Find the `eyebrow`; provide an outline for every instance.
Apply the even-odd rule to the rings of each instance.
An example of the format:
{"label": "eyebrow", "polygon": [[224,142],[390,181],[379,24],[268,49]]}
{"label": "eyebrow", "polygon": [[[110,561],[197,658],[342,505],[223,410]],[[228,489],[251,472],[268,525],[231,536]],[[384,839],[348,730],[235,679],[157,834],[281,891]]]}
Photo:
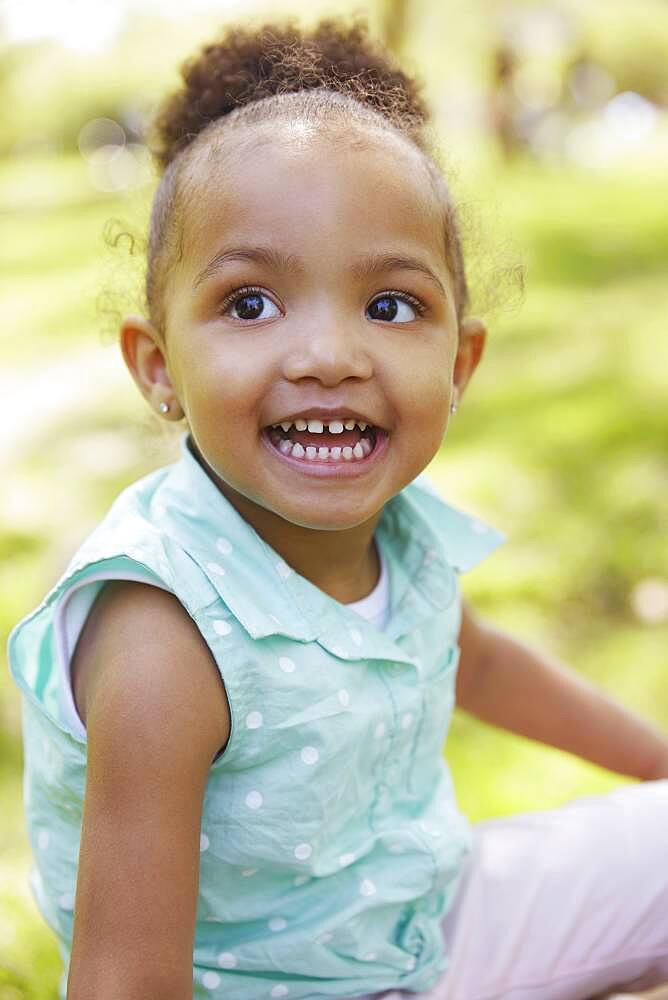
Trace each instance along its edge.
{"label": "eyebrow", "polygon": [[362,278],[392,270],[411,270],[422,274],[436,285],[444,297],[448,296],[442,283],[434,271],[424,262],[416,258],[388,253],[386,254],[372,254],[361,258],[352,265],[351,272],[356,278]]}
{"label": "eyebrow", "polygon": [[272,247],[242,247],[223,249],[213,257],[205,267],[196,277],[194,281],[195,288],[218,272],[225,263],[236,261],[252,261],[266,266],[274,270],[286,272],[303,270],[303,264],[300,259],[293,255],[286,255]]}
{"label": "eyebrow", "polygon": [[[306,269],[303,260],[295,255],[287,255],[277,249],[266,246],[257,247],[239,247],[223,249],[214,256],[194,280],[195,288],[214,275],[228,262],[239,261],[252,261],[280,272],[302,272]],[[415,257],[399,255],[394,253],[367,254],[353,262],[350,269],[353,276],[360,279],[392,270],[411,270],[420,273],[437,286],[443,296],[447,298],[447,293],[443,284],[436,274],[426,263]]]}

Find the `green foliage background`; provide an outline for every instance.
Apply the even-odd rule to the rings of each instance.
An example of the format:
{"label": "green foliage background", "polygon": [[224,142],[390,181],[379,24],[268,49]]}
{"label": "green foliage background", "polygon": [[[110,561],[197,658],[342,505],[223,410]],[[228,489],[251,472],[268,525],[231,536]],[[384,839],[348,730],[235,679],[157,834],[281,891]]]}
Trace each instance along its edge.
{"label": "green foliage background", "polygon": [[[668,215],[665,210],[665,162],[592,172],[559,163],[547,167],[523,158],[511,165],[502,164],[490,142],[482,139],[460,164],[453,186],[466,218],[477,220],[468,230],[470,268],[492,286],[517,259],[526,265],[527,288],[523,303],[511,305],[511,288],[487,319],[492,333],[486,355],[430,473],[451,501],[488,519],[508,533],[508,544],[464,581],[467,596],[483,615],[564,659],[634,710],[668,729],[667,624],[647,624],[634,612],[633,589],[648,577],[666,581],[668,389],[667,306]],[[38,129],[56,112],[64,115],[65,152],[0,159],[2,314],[0,337],[9,444],[3,453],[2,528],[0,532],[0,629],[5,639],[11,626],[38,602],[121,487],[175,455],[175,442],[160,432],[122,370],[112,340],[116,314],[140,305],[141,257],[106,250],[102,235],[107,220],[119,217],[140,234],[145,224],[150,186],[125,197],[99,194],[92,186],[81,157],[67,149],[85,117],[117,107],[118,65],[91,71],[91,89],[83,103],[62,79]],[[60,967],[55,942],[38,914],[26,888],[29,857],[21,804],[20,704],[4,663],[0,688],[0,1000],[53,1000]],[[498,731],[457,712],[447,747],[461,806],[474,821],[522,810],[554,807],[577,795],[601,793],[625,781],[573,758]],[[486,23],[472,4],[460,18],[460,36],[472,39],[466,71],[480,87]],[[424,21],[408,57],[419,63],[422,49],[434,94],[437,57]],[[166,70],[142,85],[133,60],[126,91],[147,100],[165,84]],[[170,67],[193,45],[182,29],[180,41],[165,34],[164,64]],[[2,78],[14,88],[31,87],[16,66]],[[617,30],[599,43],[626,53]],[[3,134],[6,151],[18,141],[10,120]],[[206,37],[203,20],[189,23],[193,39]]]}

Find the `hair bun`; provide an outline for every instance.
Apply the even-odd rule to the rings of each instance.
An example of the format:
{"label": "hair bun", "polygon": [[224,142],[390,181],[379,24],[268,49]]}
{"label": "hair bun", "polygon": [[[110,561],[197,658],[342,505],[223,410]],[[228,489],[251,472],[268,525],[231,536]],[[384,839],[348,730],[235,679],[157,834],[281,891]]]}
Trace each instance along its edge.
{"label": "hair bun", "polygon": [[291,22],[282,25],[268,24],[256,30],[237,27],[229,28],[219,40],[203,47],[199,53],[185,62],[181,70],[184,85],[169,97],[160,108],[154,122],[151,146],[159,166],[164,170],[196,137],[206,126],[238,107],[275,94],[322,88],[348,94],[378,111],[403,128],[421,126],[427,119],[427,109],[420,94],[420,89],[369,36],[367,24],[361,19],[347,26],[334,19],[326,19],[310,31],[304,31]]}

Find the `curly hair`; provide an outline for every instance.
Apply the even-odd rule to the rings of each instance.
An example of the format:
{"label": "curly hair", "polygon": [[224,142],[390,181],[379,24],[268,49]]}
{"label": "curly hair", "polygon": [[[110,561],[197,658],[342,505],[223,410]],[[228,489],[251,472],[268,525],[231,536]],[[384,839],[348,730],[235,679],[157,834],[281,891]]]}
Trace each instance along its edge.
{"label": "curly hair", "polygon": [[149,316],[159,331],[164,327],[162,301],[167,274],[178,253],[181,229],[180,216],[185,196],[183,180],[188,163],[202,146],[221,141],[221,128],[299,116],[326,125],[352,121],[391,128],[411,141],[424,155],[427,168],[442,197],[444,217],[444,246],[446,261],[454,283],[457,314],[459,320],[469,302],[458,219],[441,174],[434,161],[426,131],[431,119],[418,82],[406,74],[380,46],[370,38],[365,21],[359,20],[347,25],[337,20],[324,19],[308,32],[292,23],[266,24],[256,30],[234,26],[183,64],[181,72],[183,85],[160,106],[151,131],[151,148],[161,176],[151,213],[145,295]]}

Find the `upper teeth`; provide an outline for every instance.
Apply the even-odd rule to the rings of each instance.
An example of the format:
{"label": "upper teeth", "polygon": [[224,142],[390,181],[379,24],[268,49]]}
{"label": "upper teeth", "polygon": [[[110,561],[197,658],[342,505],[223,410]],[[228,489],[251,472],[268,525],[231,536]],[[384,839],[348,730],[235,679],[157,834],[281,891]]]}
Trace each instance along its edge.
{"label": "upper teeth", "polygon": [[320,420],[316,419],[311,419],[307,420],[300,418],[292,422],[286,421],[272,426],[276,427],[280,426],[286,434],[293,426],[299,431],[307,430],[312,433],[322,433],[326,426],[330,433],[338,434],[343,432],[344,426],[346,430],[351,430],[357,425],[362,432],[370,425],[363,421],[356,421],[352,419],[341,420],[337,419],[330,421],[327,425]]}

